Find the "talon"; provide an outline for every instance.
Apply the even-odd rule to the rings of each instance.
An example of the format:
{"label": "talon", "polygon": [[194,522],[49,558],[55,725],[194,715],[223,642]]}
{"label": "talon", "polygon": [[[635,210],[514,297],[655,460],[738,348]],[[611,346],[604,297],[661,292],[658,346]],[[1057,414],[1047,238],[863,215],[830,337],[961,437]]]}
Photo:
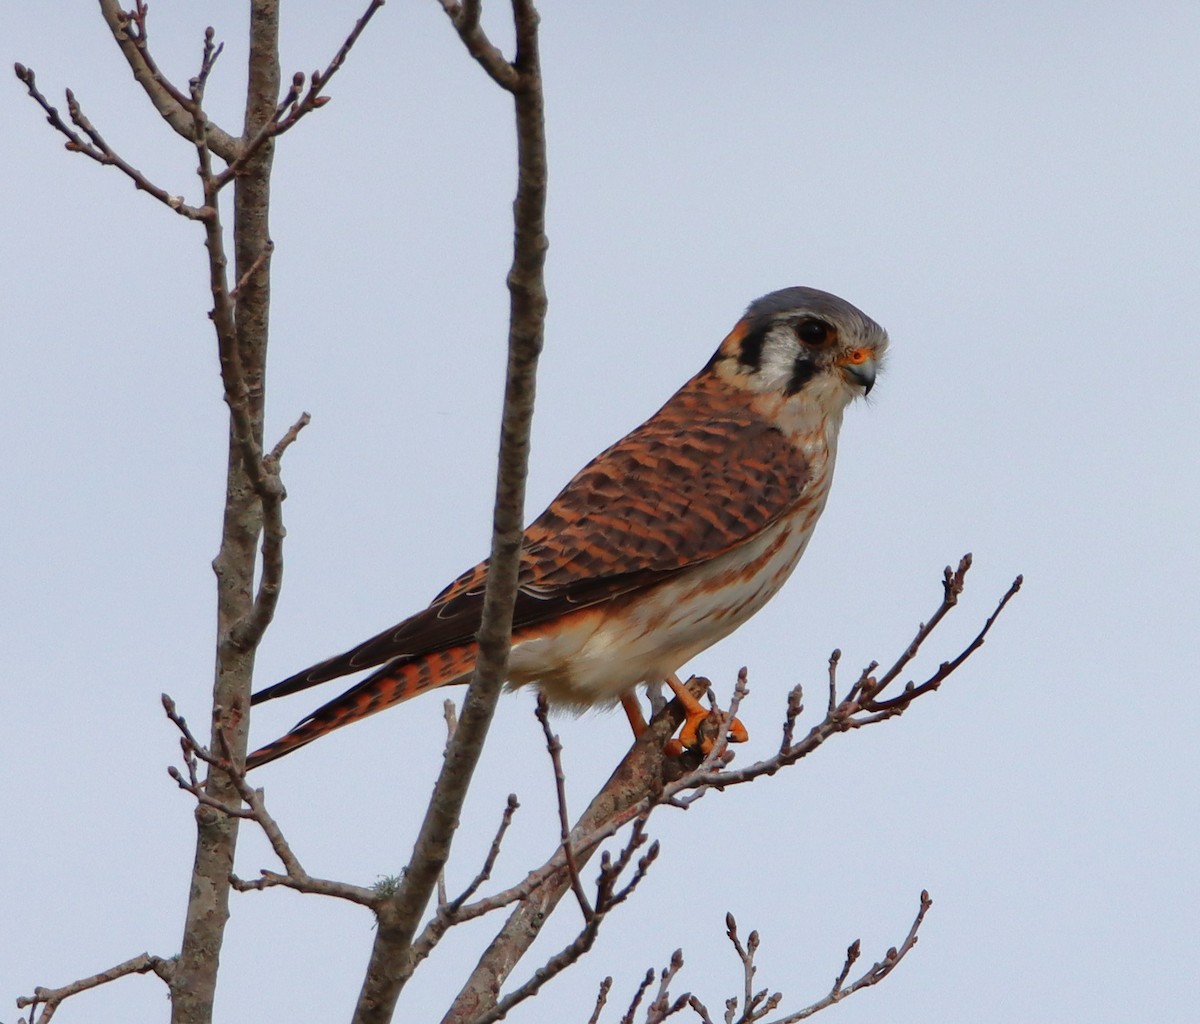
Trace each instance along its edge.
{"label": "talon", "polygon": [[[717,709],[708,710],[694,697],[674,673],[665,680],[686,709],[686,718],[677,740],[672,740],[663,750],[670,756],[677,756],[684,749],[698,749],[703,756],[710,753],[716,742],[716,733],[722,719],[722,713]],[[747,741],[748,733],[741,721],[734,717],[729,723],[727,729],[728,742],[738,743]],[[679,750],[675,751],[673,745],[678,745]]]}
{"label": "talon", "polygon": [[703,754],[711,750],[713,742],[709,737],[700,735],[700,727],[708,721],[709,713],[700,708],[698,713],[690,710],[679,734],[678,741],[684,749],[692,749],[699,746]]}
{"label": "talon", "polygon": [[[697,718],[694,722],[690,719],[685,724],[679,738],[681,744],[690,749],[698,749],[703,756],[709,754],[717,743],[719,729],[723,719],[723,714],[719,709],[714,709],[701,718]],[[733,718],[727,726],[727,741],[731,743],[739,743],[748,741],[748,732],[739,719]]]}

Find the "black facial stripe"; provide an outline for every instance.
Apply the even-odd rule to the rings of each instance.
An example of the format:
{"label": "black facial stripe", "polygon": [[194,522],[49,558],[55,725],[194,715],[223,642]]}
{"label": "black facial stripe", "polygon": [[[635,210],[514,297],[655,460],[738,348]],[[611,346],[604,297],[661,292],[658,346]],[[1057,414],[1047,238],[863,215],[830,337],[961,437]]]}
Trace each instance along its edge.
{"label": "black facial stripe", "polygon": [[738,358],[739,363],[754,370],[760,369],[763,348],[770,326],[769,322],[752,327],[741,340]]}
{"label": "black facial stripe", "polygon": [[796,395],[816,374],[818,369],[816,364],[805,354],[801,353],[795,360],[792,373],[785,390],[785,394],[789,397]]}

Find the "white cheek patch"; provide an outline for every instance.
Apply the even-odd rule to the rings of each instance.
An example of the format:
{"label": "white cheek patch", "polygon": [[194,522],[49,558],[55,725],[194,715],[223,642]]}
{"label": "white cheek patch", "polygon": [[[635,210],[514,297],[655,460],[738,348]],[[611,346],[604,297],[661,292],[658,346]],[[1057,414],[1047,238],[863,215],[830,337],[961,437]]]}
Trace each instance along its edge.
{"label": "white cheek patch", "polygon": [[764,343],[758,371],[751,375],[750,379],[753,390],[769,392],[783,392],[792,378],[796,360],[800,353],[800,345],[790,329],[781,325],[771,330]]}

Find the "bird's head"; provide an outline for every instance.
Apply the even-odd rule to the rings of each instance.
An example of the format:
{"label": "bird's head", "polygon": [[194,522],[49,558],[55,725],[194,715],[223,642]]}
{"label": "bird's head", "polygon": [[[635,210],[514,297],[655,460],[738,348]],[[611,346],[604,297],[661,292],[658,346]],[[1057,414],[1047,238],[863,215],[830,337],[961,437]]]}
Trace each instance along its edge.
{"label": "bird's head", "polygon": [[889,341],[885,331],[856,307],[829,293],[807,287],[792,287],[768,294],[752,303],[719,348],[706,370],[730,385],[750,392],[780,411],[804,406],[837,416],[852,399],[870,393]]}

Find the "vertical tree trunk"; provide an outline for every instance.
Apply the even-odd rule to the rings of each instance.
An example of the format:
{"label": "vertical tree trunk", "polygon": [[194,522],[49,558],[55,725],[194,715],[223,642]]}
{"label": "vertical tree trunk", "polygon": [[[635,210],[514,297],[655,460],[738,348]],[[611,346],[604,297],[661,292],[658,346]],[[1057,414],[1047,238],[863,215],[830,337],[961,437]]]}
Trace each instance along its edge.
{"label": "vertical tree trunk", "polygon": [[[252,613],[257,549],[262,530],[262,505],[246,468],[231,419],[227,475],[227,493],[220,550],[213,564],[218,590],[218,635],[214,684],[211,750],[220,751],[222,734],[235,760],[245,760],[248,734],[248,707],[256,647],[237,643],[235,628]],[[228,901],[239,820],[200,804],[196,809],[197,843],[181,953],[172,982],[173,1024],[208,1024],[212,1020],[220,953],[229,914]],[[264,260],[246,277],[269,243],[269,183],[274,144],[270,139],[258,148],[235,183],[234,222],[236,340],[253,434],[260,447],[263,439],[263,402],[269,314],[269,260]],[[242,139],[244,145],[274,114],[279,95],[278,0],[253,0],[250,15],[250,47],[247,100]],[[223,772],[210,772],[205,783],[208,796],[234,806],[240,801],[234,785]]]}

